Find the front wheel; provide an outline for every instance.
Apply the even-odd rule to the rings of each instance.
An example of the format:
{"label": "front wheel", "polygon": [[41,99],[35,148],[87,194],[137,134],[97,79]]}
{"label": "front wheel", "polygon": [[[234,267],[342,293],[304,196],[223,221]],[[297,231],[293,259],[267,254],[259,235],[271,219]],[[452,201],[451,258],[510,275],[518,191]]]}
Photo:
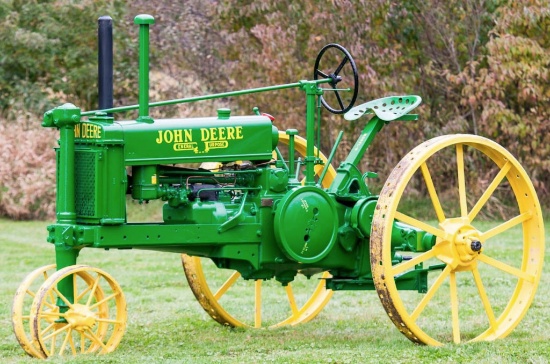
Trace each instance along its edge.
{"label": "front wheel", "polygon": [[[30,328],[34,342],[38,344],[44,358],[56,355],[76,355],[94,353],[102,354],[112,352],[119,344],[126,326],[126,303],[121,289],[117,282],[108,274],[96,268],[83,265],[74,265],[62,269],[51,275],[42,285],[36,293],[30,313]],[[68,283],[72,295],[62,293],[57,287],[62,281]]]}
{"label": "front wheel", "polygon": [[14,297],[12,309],[12,324],[15,335],[18,341],[27,354],[33,357],[40,358],[45,358],[44,354],[37,342],[33,340],[30,331],[30,314],[32,303],[40,286],[49,278],[49,276],[56,272],[56,265],[52,264],[38,268],[28,274],[18,288]]}
{"label": "front wheel", "polygon": [[[500,145],[482,137],[470,135],[450,135],[432,139],[418,146],[403,158],[391,173],[382,190],[373,219],[371,235],[371,266],[376,289],[384,307],[393,322],[404,335],[414,342],[431,345],[441,345],[446,342],[492,340],[505,337],[519,324],[531,304],[542,273],[544,249],[544,229],[541,208],[533,186],[528,176],[517,160]],[[400,243],[392,233],[396,222],[416,230],[427,232],[427,238],[412,245]],[[425,284],[425,294],[401,290],[403,277],[417,277],[417,281]],[[412,199],[431,201],[428,208],[420,209],[418,204],[411,203]],[[429,170],[437,164],[443,170],[436,175]]]}

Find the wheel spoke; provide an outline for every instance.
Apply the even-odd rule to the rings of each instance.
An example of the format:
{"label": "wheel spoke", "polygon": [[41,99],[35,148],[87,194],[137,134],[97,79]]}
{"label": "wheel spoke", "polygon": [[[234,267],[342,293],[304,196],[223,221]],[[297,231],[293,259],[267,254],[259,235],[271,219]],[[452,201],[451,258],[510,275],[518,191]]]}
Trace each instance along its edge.
{"label": "wheel spoke", "polygon": [[47,305],[53,309],[55,309],[56,306],[57,308],[56,300],[54,295],[52,291],[50,290],[47,295],[51,302],[47,302],[47,297],[46,300],[43,302],[46,302]]}
{"label": "wheel spoke", "polygon": [[117,324],[121,324],[124,322],[120,320],[108,319],[100,318],[96,318],[95,321],[99,322],[108,323]]}
{"label": "wheel spoke", "polygon": [[530,283],[534,283],[535,279],[535,275],[530,274],[519,269],[502,262],[490,257],[485,254],[480,254],[478,257],[479,260],[498,269],[522,279],[523,279]]}
{"label": "wheel spoke", "polygon": [[458,300],[458,296],[456,278],[456,273],[451,271],[450,276],[450,296],[451,304],[452,320],[453,340],[456,344],[460,343],[460,327],[459,323]]}
{"label": "wheel spoke", "polygon": [[63,352],[69,341],[69,339],[71,335],[72,330],[73,329],[69,328],[64,340],[60,347],[59,352],[58,352],[61,357],[63,354]]}
{"label": "wheel spoke", "polygon": [[439,222],[445,221],[445,216],[432,179],[427,164],[423,163],[421,166],[421,171],[425,181],[427,189],[429,193],[431,201],[437,216]]}
{"label": "wheel spoke", "polygon": [[318,68],[316,71],[317,74],[322,76],[322,77],[326,79],[327,78],[329,78],[329,76],[320,70]]}
{"label": "wheel spoke", "polygon": [[447,233],[443,230],[439,229],[421,221],[404,214],[398,211],[395,211],[395,219],[427,232],[440,238],[444,240],[448,240]]}
{"label": "wheel spoke", "polygon": [[75,355],[77,354],[76,348],[74,342],[72,335],[69,336],[69,341],[71,349],[72,354]]}
{"label": "wheel spoke", "polygon": [[26,291],[26,295],[27,294],[34,298],[35,297],[35,293],[29,289],[27,289]]}
{"label": "wheel spoke", "polygon": [[79,302],[81,298],[82,299],[91,289],[93,287],[89,285],[77,296],[75,293],[76,299],[75,297],[75,302]]}
{"label": "wheel spoke", "polygon": [[255,325],[256,329],[261,327],[261,311],[262,299],[261,292],[262,284],[262,280],[259,279],[255,281]]}
{"label": "wheel spoke", "polygon": [[219,300],[237,280],[241,276],[239,272],[235,271],[224,283],[218,290],[214,295],[215,300]]}
{"label": "wheel spoke", "polygon": [[341,107],[341,110],[345,109],[344,108],[343,101],[342,101],[340,96],[338,92],[338,91],[335,90],[334,92],[335,94],[340,107]]}
{"label": "wheel spoke", "polygon": [[522,223],[532,218],[534,214],[530,211],[521,214],[493,228],[481,234],[480,239],[485,241],[510,229],[517,225]]}
{"label": "wheel spoke", "polygon": [[66,317],[66,314],[57,312],[40,312],[39,316],[42,318],[43,317],[52,317],[61,318]]}
{"label": "wheel spoke", "polygon": [[91,310],[100,305],[116,297],[120,294],[120,292],[116,292],[90,306],[89,307],[90,311]]}
{"label": "wheel spoke", "polygon": [[49,325],[46,328],[40,332],[41,337],[42,336],[52,328],[55,326],[55,322],[53,322]]}
{"label": "wheel spoke", "polygon": [[54,310],[58,307],[56,305],[49,302],[44,301],[44,304],[49,308],[52,310]]}
{"label": "wheel spoke", "polygon": [[[52,340],[51,341],[50,348],[50,352],[51,354],[55,353],[56,340],[56,336],[53,336]],[[46,339],[43,339],[43,341],[46,341]]]}
{"label": "wheel spoke", "polygon": [[334,73],[334,75],[338,75],[341,71],[345,65],[349,60],[349,59],[346,55],[340,64],[337,68]]}
{"label": "wheel spoke", "polygon": [[72,279],[73,277],[73,293],[74,303],[76,303],[79,301],[75,298],[78,297],[78,291],[77,282],[78,284],[77,276],[78,276],[77,274],[73,274]]}
{"label": "wheel spoke", "polygon": [[285,288],[289,302],[290,307],[293,315],[296,316],[299,312],[295,299],[292,288],[291,284],[289,283]]}
{"label": "wheel spoke", "polygon": [[487,202],[505,177],[511,167],[511,163],[507,162],[496,176],[488,187],[484,192],[470,212],[468,216],[469,222],[473,221],[479,212],[482,208]]}
{"label": "wheel spoke", "polygon": [[482,302],[488,318],[490,326],[493,331],[496,331],[497,325],[496,319],[488,298],[487,294],[484,288],[479,271],[476,266],[476,268],[472,270],[472,274]]}
{"label": "wheel spoke", "polygon": [[[41,339],[44,341],[45,341],[52,337],[54,337],[54,342],[55,340],[55,336],[56,336],[60,333],[71,328],[70,327],[67,323],[67,325],[63,325],[61,328],[46,336]],[[56,350],[52,350],[53,353]]]}
{"label": "wheel spoke", "polygon": [[106,353],[108,350],[108,348],[107,347],[100,338],[99,339],[91,329],[87,329],[87,330],[82,332],[82,334],[92,342],[94,342],[100,345]]}
{"label": "wheel spoke", "polygon": [[458,176],[459,202],[460,203],[461,217],[465,217],[468,215],[467,210],[466,187],[465,180],[464,161],[464,157],[463,144],[457,144],[456,148],[457,168]]}
{"label": "wheel spoke", "polygon": [[60,299],[70,308],[74,307],[73,306],[73,304],[56,288],[58,287],[53,287],[53,289]]}
{"label": "wheel spoke", "polygon": [[413,268],[417,265],[427,260],[436,256],[437,254],[437,249],[432,249],[419,255],[411,259],[399,264],[392,267],[390,274],[393,276],[395,276],[408,270]]}
{"label": "wheel spoke", "polygon": [[451,266],[446,266],[446,267],[437,278],[414,310],[411,315],[411,320],[416,321],[422,312],[438,290],[446,278],[451,272]]}
{"label": "wheel spoke", "polygon": [[94,296],[99,283],[100,278],[101,280],[101,276],[99,273],[97,277],[94,281],[93,285],[91,289],[90,294],[86,303],[86,306],[90,306],[92,300]]}

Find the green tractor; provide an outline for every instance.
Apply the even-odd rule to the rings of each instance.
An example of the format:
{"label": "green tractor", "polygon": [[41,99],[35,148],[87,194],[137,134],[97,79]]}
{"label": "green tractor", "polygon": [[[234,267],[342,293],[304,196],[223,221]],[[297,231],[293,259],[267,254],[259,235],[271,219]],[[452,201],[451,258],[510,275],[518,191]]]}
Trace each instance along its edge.
{"label": "green tractor", "polygon": [[[314,318],[338,290],[375,290],[391,320],[404,335],[416,344],[441,345],[447,342],[491,340],[507,336],[521,320],[532,302],[543,269],[544,231],[540,204],[528,175],[514,157],[499,144],[477,135],[450,135],[436,137],[417,146],[394,167],[379,195],[372,194],[366,181],[377,174],[359,171],[360,161],[382,127],[418,119],[412,112],[422,100],[416,95],[390,96],[354,106],[358,92],[357,66],[349,52],[337,43],[324,46],[316,60],[312,79],[287,84],[174,100],[149,103],[149,28],[155,19],[145,14],[134,18],[140,29],[140,85],[138,105],[84,112],[70,103],[46,112],[42,126],[60,130],[59,146],[55,150],[57,161],[57,221],[48,227],[47,241],[55,246],[55,264],[33,270],[17,291],[13,307],[13,326],[18,341],[28,354],[38,358],[86,353],[109,353],[121,342],[127,323],[126,303],[120,286],[111,275],[95,267],[76,263],[81,248],[149,250],[180,253],[188,283],[202,306],[220,324],[255,328],[301,324]],[[294,129],[279,131],[272,116],[254,109],[252,115],[233,115],[229,109],[219,109],[217,115],[200,118],[153,120],[148,108],[264,92],[273,92],[292,88],[304,91],[306,114],[304,137]],[[363,118],[364,127],[347,157],[335,169],[332,162],[342,139],[342,131],[328,157],[319,150],[321,106],[351,121]],[[162,222],[128,223],[126,213],[127,195],[138,202],[163,201]],[[485,221],[479,217],[489,203],[502,196],[513,202],[511,217],[502,221]],[[475,158],[487,169],[480,193],[466,190],[469,168]],[[420,194],[430,203],[433,218],[422,217],[408,201]],[[239,284],[250,283],[251,311],[231,303],[243,299]],[[136,120],[115,121],[111,114],[131,110],[140,110]],[[450,172],[442,177],[431,174],[430,165],[447,163]],[[213,281],[208,272],[212,266],[228,273],[222,281]],[[450,177],[458,188],[450,195],[444,188]],[[327,54],[339,61],[327,66]],[[278,309],[265,309],[270,300]]]}

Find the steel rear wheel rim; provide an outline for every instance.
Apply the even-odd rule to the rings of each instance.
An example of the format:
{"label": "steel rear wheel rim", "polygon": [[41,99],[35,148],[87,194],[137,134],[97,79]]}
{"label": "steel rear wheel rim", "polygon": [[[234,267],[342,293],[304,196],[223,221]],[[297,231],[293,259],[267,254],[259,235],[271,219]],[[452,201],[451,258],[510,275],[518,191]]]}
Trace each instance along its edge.
{"label": "steel rear wheel rim", "polygon": [[[485,138],[469,135],[452,135],[435,138],[420,145],[403,158],[391,174],[382,191],[373,220],[371,239],[371,264],[377,292],[391,320],[404,335],[414,342],[431,345],[441,345],[448,342],[491,340],[505,337],[514,329],[524,316],[533,298],[541,276],[544,250],[544,230],[540,205],[528,176],[516,159],[501,146]],[[403,292],[397,289],[394,277],[410,268],[405,269],[392,266],[391,230],[394,218],[407,222],[408,217],[399,212],[399,203],[413,175],[427,169],[425,181],[438,178],[429,174],[429,158],[446,148],[456,149],[456,160],[459,189],[458,195],[460,216],[453,218],[446,216],[437,197],[431,197],[435,212],[439,222],[437,243],[421,257],[413,259],[413,263],[426,262],[430,259],[444,259],[445,268],[432,283],[433,290],[428,292],[424,303],[420,300],[408,306]],[[480,152],[495,164],[498,171],[492,182],[499,187],[498,181],[507,181],[517,204],[517,215],[488,231],[477,230],[474,226],[480,208],[489,201],[496,187],[489,185],[488,193],[469,205],[464,182],[460,182],[460,168],[464,169],[464,152],[466,148]],[[434,296],[449,288],[450,323],[446,328],[452,331],[446,335],[432,335],[427,324],[418,322],[427,319],[422,317]],[[487,322],[487,327],[478,329],[474,334],[466,332],[467,336],[463,338],[461,328],[469,323],[460,321],[461,307],[468,306],[468,300],[464,300],[461,295],[466,289],[456,282],[458,278],[468,280],[478,293],[480,317]],[[513,264],[492,258],[491,254],[498,254],[491,245],[496,246],[495,241],[504,238],[511,228],[522,229],[523,253]],[[491,269],[498,271],[503,278],[509,281],[510,290],[508,303],[501,308],[494,307],[489,290],[491,284],[482,273]],[[479,236],[484,248],[476,255],[469,251],[464,251],[462,237]],[[413,219],[409,221],[417,227],[424,227]],[[428,191],[437,191],[434,187],[426,187]]]}

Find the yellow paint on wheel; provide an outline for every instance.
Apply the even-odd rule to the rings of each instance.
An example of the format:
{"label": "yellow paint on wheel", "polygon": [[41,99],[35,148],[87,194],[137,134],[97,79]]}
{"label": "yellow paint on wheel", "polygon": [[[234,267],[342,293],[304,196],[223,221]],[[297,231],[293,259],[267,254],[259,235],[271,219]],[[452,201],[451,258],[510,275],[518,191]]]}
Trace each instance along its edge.
{"label": "yellow paint on wheel", "polygon": [[[519,324],[530,306],[541,277],[544,251],[544,230],[541,207],[530,179],[517,160],[500,145],[483,137],[471,135],[448,135],[432,139],[416,147],[399,162],[390,175],[383,188],[374,215],[371,233],[371,265],[375,286],[379,297],[391,320],[406,337],[415,342],[430,345],[441,345],[448,342],[491,340],[505,337]],[[436,236],[434,245],[426,251],[396,264],[392,243],[392,227],[395,219]],[[437,190],[433,181],[438,179],[429,172],[430,157],[448,158],[448,164],[454,168],[457,188],[455,196],[459,216],[448,216],[442,207],[443,193]],[[516,215],[485,230],[478,227],[478,213],[492,200],[499,189],[504,190],[513,197]],[[399,210],[407,188],[412,186],[418,190],[422,182],[432,204],[436,223],[432,225]],[[437,277],[430,279],[428,292],[416,300],[418,296],[397,289],[399,277],[421,265],[425,268],[433,259],[444,267],[429,272]],[[475,157],[482,159],[485,167],[496,172],[486,183],[484,193],[474,196],[467,191],[466,170]],[[499,239],[506,238],[511,229],[520,229],[522,238],[514,248],[518,250],[514,262],[498,259]],[[488,288],[494,283],[483,276],[493,272],[511,288],[506,301],[497,305],[495,301],[501,294],[491,295]],[[442,324],[441,310],[436,307],[430,310],[430,304],[436,296],[443,297],[450,309],[446,324]],[[464,317],[471,311],[472,299],[477,303],[471,317]],[[464,283],[459,285],[459,276]]]}

